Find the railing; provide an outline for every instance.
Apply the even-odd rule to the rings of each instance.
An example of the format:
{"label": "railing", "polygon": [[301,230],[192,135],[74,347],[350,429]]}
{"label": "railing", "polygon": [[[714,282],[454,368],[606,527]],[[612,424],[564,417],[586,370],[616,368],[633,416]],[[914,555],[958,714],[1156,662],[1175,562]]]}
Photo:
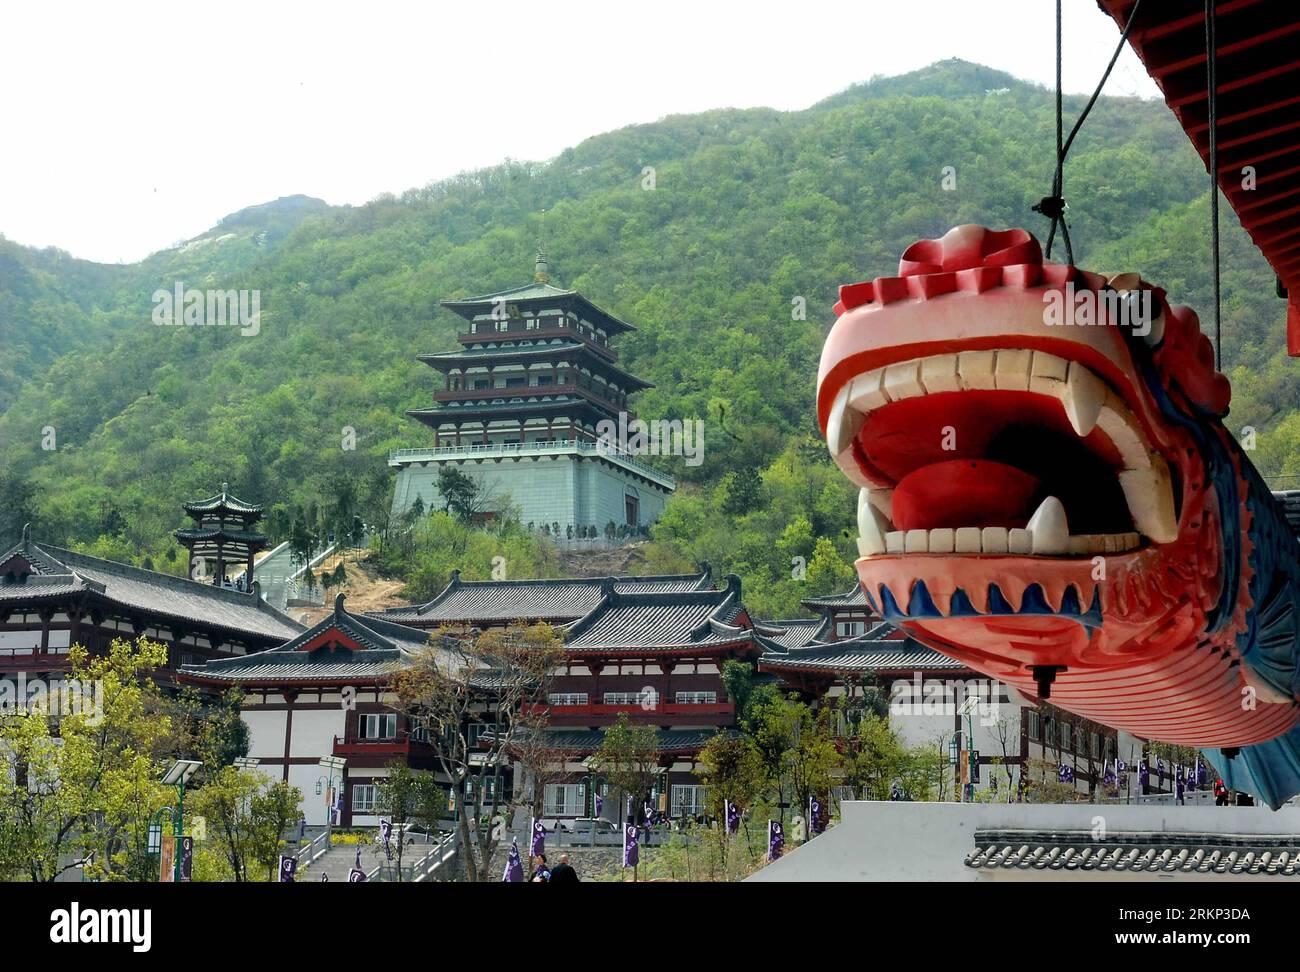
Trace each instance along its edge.
{"label": "railing", "polygon": [[305,869],[329,851],[331,847],[331,833],[330,828],[325,828],[295,854],[293,856],[297,861],[300,869]]}
{"label": "railing", "polygon": [[[610,360],[615,360],[616,354],[613,348],[571,328],[555,327],[535,329],[514,328],[504,331],[487,330],[476,332],[462,332],[457,335],[457,340],[462,344],[499,344],[503,341],[514,341],[519,338],[539,339],[566,338],[581,340],[588,346]],[[500,349],[506,352],[513,350],[534,350],[538,348],[560,351],[566,349],[545,345],[528,346],[522,347],[516,344],[513,348]]]}
{"label": "railing", "polygon": [[397,756],[409,756],[413,749],[430,746],[430,743],[415,739],[409,736],[378,739],[361,737],[353,735],[333,737],[333,754],[337,756],[363,756],[367,755],[378,756],[388,755]]}
{"label": "railing", "polygon": [[[452,861],[457,855],[458,843],[458,835],[453,832],[440,833],[435,836],[421,834],[422,842],[430,845],[427,851],[411,863],[401,864],[401,877],[403,881],[416,883],[427,880],[438,870]],[[393,881],[396,873],[396,864],[386,861],[382,861],[367,873],[367,879],[371,881]]]}
{"label": "railing", "polygon": [[621,714],[636,714],[699,717],[731,716],[734,712],[734,704],[729,702],[703,703],[661,703],[646,705],[638,702],[616,704],[592,703],[579,705],[541,704],[529,707],[530,711],[548,714],[552,717],[575,716],[617,716]]}
{"label": "railing", "polygon": [[675,489],[675,478],[625,453],[593,441],[574,439],[563,439],[546,442],[506,443],[480,443],[419,449],[396,450],[390,453],[389,464],[396,465],[405,462],[431,461],[463,455],[488,458],[498,454],[504,456],[576,451],[601,455],[632,468]]}
{"label": "railing", "polygon": [[626,410],[626,401],[619,401],[602,394],[599,388],[576,382],[567,382],[558,384],[495,386],[480,388],[443,389],[434,393],[434,400],[441,403],[454,402],[472,402],[478,400],[492,402],[498,399],[521,399],[547,397],[558,395],[581,394],[616,411]]}

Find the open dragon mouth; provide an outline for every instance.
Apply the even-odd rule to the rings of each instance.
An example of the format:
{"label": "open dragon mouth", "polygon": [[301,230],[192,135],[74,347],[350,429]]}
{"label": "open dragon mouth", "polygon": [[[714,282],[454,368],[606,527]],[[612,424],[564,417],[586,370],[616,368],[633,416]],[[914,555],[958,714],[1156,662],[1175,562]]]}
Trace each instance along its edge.
{"label": "open dragon mouth", "polygon": [[1149,541],[1166,544],[1177,538],[1177,485],[1164,458],[1152,447],[1127,402],[1092,371],[1076,361],[1041,351],[1010,348],[936,355],[899,362],[858,375],[840,390],[829,412],[826,435],[830,453],[844,472],[861,486],[858,511],[860,553],[865,558],[913,554],[1087,557],[1131,551]]}

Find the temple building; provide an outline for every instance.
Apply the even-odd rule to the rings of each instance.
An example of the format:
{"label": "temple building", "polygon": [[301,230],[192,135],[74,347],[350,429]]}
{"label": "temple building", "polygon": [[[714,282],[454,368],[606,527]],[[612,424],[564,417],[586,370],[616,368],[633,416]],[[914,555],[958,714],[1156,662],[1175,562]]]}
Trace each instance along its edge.
{"label": "temple building", "polygon": [[189,550],[189,576],[195,580],[208,579],[213,585],[235,586],[229,578],[240,567],[241,578],[252,578],[256,553],[267,547],[267,537],[255,528],[264,515],[262,507],[244,502],[228,493],[228,484],[223,483],[219,493],[206,499],[184,504],[184,510],[194,522],[193,526],[175,530],[174,537]]}
{"label": "temple building", "polygon": [[603,601],[609,588],[619,593],[669,593],[707,590],[713,587],[708,566],[702,564],[700,573],[694,574],[588,578],[529,579],[498,581],[463,581],[458,570],[453,570],[448,584],[439,594],[424,604],[374,613],[373,617],[427,630],[442,626],[462,626],[483,627],[544,622],[554,625],[568,624],[584,616]]}
{"label": "temple building", "polygon": [[[872,685],[882,690],[889,702],[889,723],[907,747],[942,744],[953,754],[953,783],[981,789],[1008,785],[1008,774],[1019,783],[1023,772],[1070,770],[1060,778],[1084,795],[1102,786],[1117,757],[1129,767],[1127,778],[1117,778],[1121,796],[1172,792],[1174,769],[1149,756],[1149,782],[1139,787],[1138,768],[1144,757],[1144,744],[1135,737],[1020,695],[1008,685],[991,680],[938,651],[921,644],[881,620],[869,607],[859,586],[843,594],[807,599],[800,603],[819,618],[763,622],[764,627],[785,629],[786,636],[771,637],[757,667],[806,699],[821,703]],[[962,703],[972,699],[970,720],[961,713]],[[972,782],[970,752],[973,745],[976,768]]]}
{"label": "temple building", "polygon": [[[700,749],[717,733],[734,731],[735,711],[721,679],[722,665],[729,659],[757,660],[771,637],[791,637],[784,629],[754,625],[741,599],[740,582],[733,576],[718,590],[705,573],[664,576],[483,582],[453,581],[428,605],[370,615],[351,614],[337,598],[334,612],[315,627],[270,650],[239,658],[219,659],[187,668],[182,679],[213,690],[239,684],[246,691],[243,715],[250,728],[252,753],[265,771],[296,784],[307,795],[304,809],[309,823],[322,823],[332,803],[316,797],[322,756],[342,757],[347,763],[338,791],[343,800],[338,819],[345,825],[373,824],[376,789],[395,760],[416,769],[433,769],[434,751],[420,729],[396,712],[386,684],[427,642],[430,628],[456,624],[478,627],[544,621],[554,624],[565,645],[564,662],[553,671],[544,708],[547,718],[545,746],[563,760],[546,781],[542,800],[549,823],[592,814],[594,790],[584,760],[600,748],[605,732],[620,716],[657,730],[658,764],[656,795],[674,816],[699,814],[704,808],[704,792],[695,770]],[[486,716],[470,735],[493,733],[495,724]],[[604,815],[618,813],[611,803]]]}
{"label": "temple building", "polygon": [[595,306],[580,293],[551,285],[545,258],[539,254],[533,283],[513,289],[441,303],[466,321],[468,329],[458,335],[461,349],[417,357],[445,377],[445,387],[434,394],[436,405],[406,413],[434,430],[432,447],[394,451],[388,463],[398,471],[393,508],[399,515],[420,500],[425,510],[443,506],[438,487],[439,472],[450,467],[474,480],[478,491],[473,516],[487,520],[513,509],[521,522],[571,535],[604,533],[609,525],[636,532],[657,520],[675,486],[674,479],[612,443],[613,449],[598,443],[600,422],[627,428],[630,395],[650,386],[621,368],[611,340],[633,327]]}
{"label": "temple building", "polygon": [[69,671],[68,648],[79,643],[93,653],[105,650],[114,638],[133,640],[142,635],[168,646],[167,668],[154,674],[155,682],[172,685],[176,668],[212,659],[254,653],[283,643],[303,630],[294,620],[267,605],[255,591],[245,592],[110,561],[24,538],[19,544],[0,555],[0,678],[21,672],[28,677],[57,677]]}

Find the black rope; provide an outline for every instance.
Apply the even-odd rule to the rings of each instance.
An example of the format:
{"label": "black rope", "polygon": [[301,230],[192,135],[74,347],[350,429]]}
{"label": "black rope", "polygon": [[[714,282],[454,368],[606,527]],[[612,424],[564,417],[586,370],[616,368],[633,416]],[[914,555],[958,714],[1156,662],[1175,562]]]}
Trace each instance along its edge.
{"label": "black rope", "polygon": [[1123,29],[1119,41],[1099,82],[1069,134],[1063,141],[1062,66],[1062,2],[1057,0],[1056,5],[1056,163],[1051,194],[1030,208],[1052,220],[1046,244],[1046,256],[1050,258],[1059,223],[1069,265],[1074,265],[1072,245],[1064,215],[1067,207],[1063,195],[1063,170],[1065,159],[1076,137],[1099,97],[1113,69],[1136,20],[1141,0],[1136,0]]}
{"label": "black rope", "polygon": [[1216,370],[1221,370],[1221,286],[1220,263],[1219,203],[1217,140],[1217,64],[1216,19],[1215,0],[1205,0],[1205,10],[1208,143],[1212,228],[1213,278],[1214,302],[1214,342]]}

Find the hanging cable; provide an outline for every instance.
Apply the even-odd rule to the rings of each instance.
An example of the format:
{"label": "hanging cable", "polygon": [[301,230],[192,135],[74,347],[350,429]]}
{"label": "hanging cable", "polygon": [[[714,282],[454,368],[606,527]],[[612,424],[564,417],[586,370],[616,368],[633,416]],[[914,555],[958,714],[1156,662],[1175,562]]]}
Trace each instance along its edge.
{"label": "hanging cable", "polygon": [[1214,334],[1215,368],[1220,371],[1222,367],[1221,346],[1221,282],[1220,259],[1218,163],[1217,150],[1217,56],[1215,0],[1205,0],[1208,149],[1208,162],[1210,177],[1214,310]]}
{"label": "hanging cable", "polygon": [[[1045,197],[1030,208],[1052,220],[1046,243],[1046,256],[1050,258],[1058,224],[1066,251],[1067,263],[1073,265],[1074,261],[1071,241],[1064,215],[1066,206],[1063,196],[1063,170],[1065,159],[1077,135],[1099,97],[1114,67],[1135,22],[1142,0],[1136,0],[1123,29],[1119,41],[1099,82],[1069,134],[1063,142],[1062,66],[1062,2],[1057,0],[1056,5],[1056,163],[1051,196]],[[1206,0],[1207,6],[1213,0]]]}

